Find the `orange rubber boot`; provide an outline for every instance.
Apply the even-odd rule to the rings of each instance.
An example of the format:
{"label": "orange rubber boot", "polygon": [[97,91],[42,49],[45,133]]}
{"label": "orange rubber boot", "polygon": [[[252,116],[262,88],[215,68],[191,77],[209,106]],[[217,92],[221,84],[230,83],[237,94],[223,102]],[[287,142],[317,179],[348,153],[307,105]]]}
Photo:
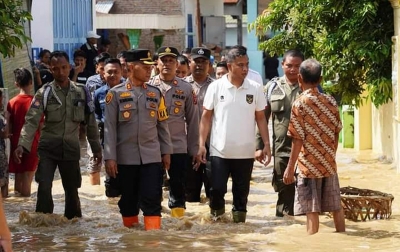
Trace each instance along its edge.
{"label": "orange rubber boot", "polygon": [[137,216],[122,217],[123,221],[123,224],[124,226],[129,228],[133,226],[134,225],[139,223],[138,216],[136,215]]}
{"label": "orange rubber boot", "polygon": [[156,230],[161,228],[161,217],[159,216],[144,216],[144,226],[146,231],[151,230],[157,229]]}

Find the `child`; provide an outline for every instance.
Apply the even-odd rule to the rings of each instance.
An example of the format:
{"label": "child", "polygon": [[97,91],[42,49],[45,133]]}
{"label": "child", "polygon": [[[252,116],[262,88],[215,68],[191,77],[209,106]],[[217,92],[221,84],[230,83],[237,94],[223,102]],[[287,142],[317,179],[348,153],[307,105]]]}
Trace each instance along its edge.
{"label": "child", "polygon": [[[26,68],[20,68],[15,70],[14,69],[15,81],[15,85],[20,89],[20,93],[15,97],[10,100],[7,106],[7,110],[10,115],[10,132],[12,133],[11,138],[11,153],[14,153],[15,149],[17,148],[21,130],[25,122],[25,116],[31,104],[33,98],[30,94],[33,86],[31,73]],[[16,163],[10,154],[9,171],[11,173],[15,173],[15,181],[14,190],[24,197],[29,197],[31,194],[31,185],[36,168],[38,163],[37,148],[39,137],[39,131],[37,129],[30,153],[24,153],[20,164]]]}
{"label": "child", "polygon": [[[3,198],[7,198],[8,196],[8,189],[9,175],[7,159],[5,141],[4,139],[8,138],[9,134],[9,128],[8,124],[9,118],[9,113],[5,110],[4,117],[0,115],[0,180],[1,194]],[[0,91],[0,110],[2,110],[3,104],[3,94],[1,90]]]}

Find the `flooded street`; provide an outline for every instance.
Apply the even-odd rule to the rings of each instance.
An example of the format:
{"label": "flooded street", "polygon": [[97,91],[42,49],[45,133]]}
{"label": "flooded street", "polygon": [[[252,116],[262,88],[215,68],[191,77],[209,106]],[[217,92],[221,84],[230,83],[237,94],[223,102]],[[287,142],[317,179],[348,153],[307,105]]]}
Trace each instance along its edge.
{"label": "flooded street", "polygon": [[243,224],[232,224],[230,213],[232,196],[229,188],[226,197],[226,206],[227,212],[222,219],[216,221],[209,219],[209,208],[207,203],[188,203],[185,217],[181,219],[170,218],[167,203],[168,192],[164,190],[162,230],[145,232],[143,225],[143,216],[139,218],[140,226],[130,229],[123,227],[117,204],[118,199],[107,199],[104,194],[104,186],[90,186],[87,175],[83,174],[82,187],[79,191],[82,205],[83,218],[67,221],[62,216],[64,209],[64,195],[60,179],[54,180],[53,193],[55,206],[54,215],[48,216],[34,213],[37,184],[33,183],[33,195],[28,199],[15,197],[11,187],[10,197],[4,201],[9,225],[13,235],[13,251],[192,251],[196,250],[211,251],[400,251],[400,175],[395,172],[394,165],[381,162],[376,154],[369,151],[356,152],[348,149],[340,149],[338,153],[338,168],[341,187],[350,186],[393,194],[392,217],[388,220],[375,220],[364,222],[354,222],[346,219],[346,233],[334,233],[333,219],[327,216],[320,216],[320,232],[310,237],[306,234],[305,217],[292,217],[278,218],[274,217],[277,197],[270,184],[272,169],[271,165],[267,168],[256,165],[253,174],[247,214],[247,222]]}

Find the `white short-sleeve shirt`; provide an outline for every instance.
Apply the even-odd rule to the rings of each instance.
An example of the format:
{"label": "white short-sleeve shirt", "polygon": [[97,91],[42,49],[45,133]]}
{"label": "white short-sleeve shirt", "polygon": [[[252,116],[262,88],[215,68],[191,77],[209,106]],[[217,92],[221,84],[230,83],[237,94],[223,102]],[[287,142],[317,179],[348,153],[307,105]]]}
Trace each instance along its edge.
{"label": "white short-sleeve shirt", "polygon": [[210,155],[228,159],[241,159],[254,158],[254,153],[256,148],[255,143],[255,112],[264,110],[266,105],[266,99],[263,92],[263,86],[253,81],[246,78],[241,87],[237,88],[229,82],[226,74],[223,77],[210,84],[205,95],[203,106],[205,110],[213,110],[210,147]]}

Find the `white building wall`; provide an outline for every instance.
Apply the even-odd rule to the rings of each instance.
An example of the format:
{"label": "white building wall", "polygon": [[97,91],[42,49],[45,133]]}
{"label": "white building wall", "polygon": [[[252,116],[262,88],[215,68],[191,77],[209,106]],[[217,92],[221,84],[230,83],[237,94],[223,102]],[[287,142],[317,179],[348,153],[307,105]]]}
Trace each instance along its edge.
{"label": "white building wall", "polygon": [[32,48],[38,47],[40,48],[47,49],[53,51],[54,40],[53,39],[53,21],[52,0],[34,0],[32,6],[32,15],[33,19],[31,23],[32,44]]}
{"label": "white building wall", "polygon": [[[236,27],[234,28],[226,28],[226,35],[225,37],[226,47],[237,45],[237,29]],[[242,44],[243,46],[247,46],[247,29],[248,28],[244,27],[242,29]]]}

